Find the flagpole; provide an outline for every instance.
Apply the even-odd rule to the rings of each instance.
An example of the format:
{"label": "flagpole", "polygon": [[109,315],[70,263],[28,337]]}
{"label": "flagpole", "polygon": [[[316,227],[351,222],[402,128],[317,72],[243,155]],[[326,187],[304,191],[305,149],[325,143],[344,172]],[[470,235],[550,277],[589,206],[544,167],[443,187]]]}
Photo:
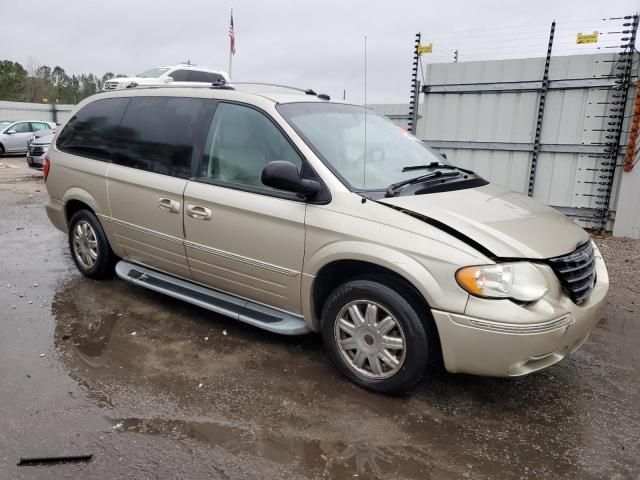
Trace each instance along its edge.
{"label": "flagpole", "polygon": [[[229,60],[228,73],[230,80],[232,77],[232,60],[233,54],[231,46],[231,37],[229,40]],[[231,7],[231,22],[233,18],[233,10]]]}

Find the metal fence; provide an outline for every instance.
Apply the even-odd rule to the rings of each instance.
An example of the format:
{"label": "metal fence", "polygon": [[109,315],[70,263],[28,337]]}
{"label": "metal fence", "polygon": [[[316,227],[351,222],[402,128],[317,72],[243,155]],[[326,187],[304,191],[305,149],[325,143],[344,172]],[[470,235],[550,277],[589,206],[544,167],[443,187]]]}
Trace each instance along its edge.
{"label": "metal fence", "polygon": [[[369,105],[375,110],[386,115],[402,126],[412,128],[420,139],[443,152],[455,164],[473,169],[492,181],[503,184],[557,208],[583,225],[600,229],[611,228],[618,205],[619,190],[630,122],[633,115],[633,100],[638,79],[638,55],[633,53],[638,21],[637,15],[598,20],[592,28],[581,25],[558,27],[553,22],[546,35],[520,45],[506,42],[510,56],[535,44],[540,56],[532,58],[483,59],[482,47],[474,47],[476,54],[467,56],[479,61],[458,61],[463,50],[455,50],[448,63],[423,63],[417,47],[425,45],[424,36],[417,35],[411,103],[403,105]],[[585,48],[574,43],[581,38],[578,29],[590,32],[589,37],[598,41],[586,45],[594,54],[576,54],[575,50]],[[500,33],[493,33],[492,42],[500,41]],[[434,51],[438,44],[435,40],[427,46]]]}
{"label": "metal fence", "polygon": [[63,104],[47,104],[18,102],[0,101],[0,120],[8,120],[12,121],[23,120],[37,120],[53,122],[61,124],[66,122],[69,118],[71,112],[75,105]]}

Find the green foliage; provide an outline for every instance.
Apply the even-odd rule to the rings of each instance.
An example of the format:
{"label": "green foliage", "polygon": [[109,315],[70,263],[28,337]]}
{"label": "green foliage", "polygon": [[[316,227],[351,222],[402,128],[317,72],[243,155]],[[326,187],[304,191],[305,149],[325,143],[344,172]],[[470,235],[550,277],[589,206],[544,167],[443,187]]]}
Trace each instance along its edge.
{"label": "green foliage", "polygon": [[23,95],[25,88],[27,72],[19,63],[6,60],[0,61],[0,99],[16,101],[22,100],[21,96]]}
{"label": "green foliage", "polygon": [[33,102],[62,103],[74,104],[89,96],[94,94],[101,90],[105,82],[112,78],[126,76],[122,74],[115,75],[110,71],[101,77],[91,74],[68,75],[63,68],[59,66],[51,67],[44,65],[33,68],[31,75],[19,63],[6,60],[0,60],[0,100]]}

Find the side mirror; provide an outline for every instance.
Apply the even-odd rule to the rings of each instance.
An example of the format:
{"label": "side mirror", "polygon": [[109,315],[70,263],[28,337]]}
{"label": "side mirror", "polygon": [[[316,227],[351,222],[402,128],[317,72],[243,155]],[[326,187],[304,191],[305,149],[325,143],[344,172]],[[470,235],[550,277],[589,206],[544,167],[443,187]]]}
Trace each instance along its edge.
{"label": "side mirror", "polygon": [[440,153],[441,156],[446,160],[447,160],[447,156],[446,153]]}
{"label": "side mirror", "polygon": [[169,76],[167,76],[166,78],[165,76],[164,82],[167,83],[172,83],[174,81],[173,77]]}
{"label": "side mirror", "polygon": [[16,130],[12,129],[7,131],[4,133],[11,135],[17,133]]}
{"label": "side mirror", "polygon": [[272,161],[267,164],[262,171],[261,178],[263,184],[270,187],[291,192],[302,194],[308,197],[312,197],[321,191],[322,188],[320,183],[311,179],[305,179],[301,177],[296,166],[292,163],[287,161]]}

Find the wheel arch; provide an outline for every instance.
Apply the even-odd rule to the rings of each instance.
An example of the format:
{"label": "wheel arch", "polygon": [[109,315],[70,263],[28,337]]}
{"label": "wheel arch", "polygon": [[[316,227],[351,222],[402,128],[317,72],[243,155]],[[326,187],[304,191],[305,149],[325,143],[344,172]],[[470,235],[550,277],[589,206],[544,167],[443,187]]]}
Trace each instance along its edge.
{"label": "wheel arch", "polygon": [[[425,266],[399,251],[382,246],[366,244],[359,242],[341,242],[328,245],[306,262],[302,288],[303,296],[302,301],[304,314],[311,329],[318,331],[320,327],[320,312],[327,297],[337,286],[353,278],[369,275],[392,277],[403,283],[421,305],[428,310],[430,317],[430,309],[435,301],[435,296],[443,294],[441,287]],[[319,258],[323,261],[313,261]]]}
{"label": "wheel arch", "polygon": [[94,197],[90,193],[83,189],[74,186],[66,191],[62,200],[65,207],[65,213],[67,224],[68,225],[71,218],[77,211],[84,209],[90,210],[95,216],[99,211],[98,204]]}
{"label": "wheel arch", "polygon": [[67,228],[72,217],[75,213],[83,209],[88,210],[96,216],[107,238],[107,240],[113,252],[119,257],[123,258],[125,255],[111,221],[109,217],[104,217],[101,213],[99,205],[94,196],[85,190],[77,187],[67,189],[63,198],[65,217]]}

